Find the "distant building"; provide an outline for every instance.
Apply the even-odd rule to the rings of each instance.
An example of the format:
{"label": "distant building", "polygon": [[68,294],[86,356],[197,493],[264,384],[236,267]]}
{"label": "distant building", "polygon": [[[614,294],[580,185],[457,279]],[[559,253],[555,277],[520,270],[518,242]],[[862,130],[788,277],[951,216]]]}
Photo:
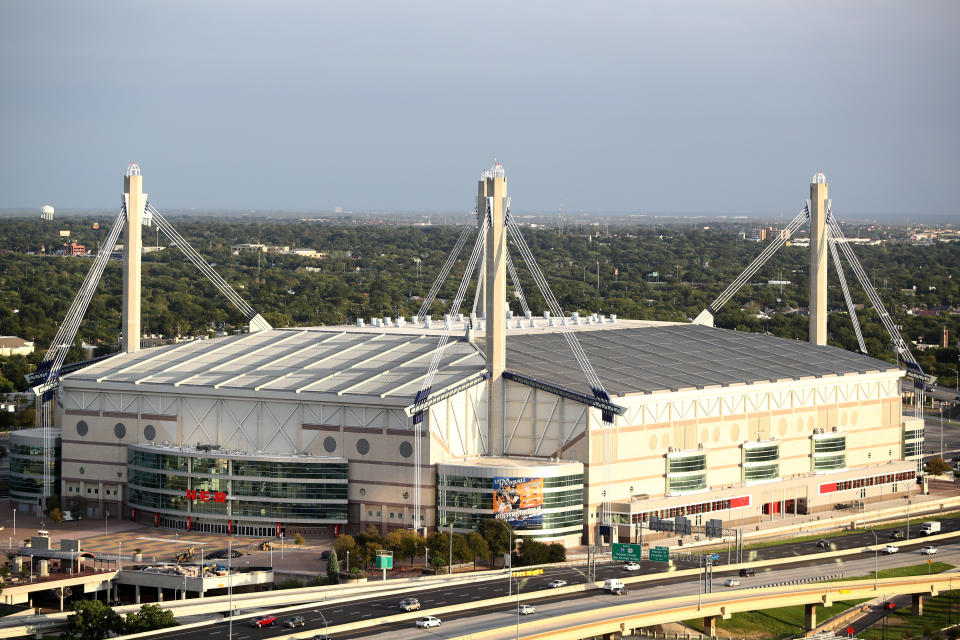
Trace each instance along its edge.
{"label": "distant building", "polygon": [[63,251],[63,255],[74,256],[79,256],[86,255],[87,251],[85,245],[82,245],[75,242],[70,242],[72,243],[62,245]]}
{"label": "distant building", "polygon": [[53,221],[54,217],[54,208],[48,205],[44,205],[41,210],[41,219],[47,221]]}
{"label": "distant building", "polygon": [[234,253],[249,252],[263,252],[267,251],[266,245],[262,244],[242,243],[242,244],[231,245],[231,249]]}
{"label": "distant building", "polygon": [[34,343],[15,336],[0,336],[0,356],[22,355],[25,356],[34,352]]}
{"label": "distant building", "polygon": [[304,248],[297,248],[289,251],[289,253],[303,257],[320,257],[318,252],[316,250]]}
{"label": "distant building", "polygon": [[287,253],[291,250],[289,246],[268,246],[265,251],[272,253]]}

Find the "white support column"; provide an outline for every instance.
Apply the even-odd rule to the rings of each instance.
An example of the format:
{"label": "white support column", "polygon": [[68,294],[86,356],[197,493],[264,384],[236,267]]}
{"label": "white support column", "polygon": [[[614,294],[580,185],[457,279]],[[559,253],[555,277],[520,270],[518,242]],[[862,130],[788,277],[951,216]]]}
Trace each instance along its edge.
{"label": "white support column", "polygon": [[489,217],[489,225],[486,231],[486,272],[484,277],[486,321],[486,350],[487,368],[490,374],[488,402],[489,440],[490,454],[503,455],[504,437],[504,384],[502,375],[505,365],[505,336],[506,270],[506,241],[505,212],[507,205],[507,181],[502,168],[498,163],[491,172],[486,172],[479,188],[479,194],[486,194],[481,203]]}
{"label": "white support column", "polygon": [[817,172],[810,185],[810,199],[808,203],[810,222],[810,256],[809,319],[809,342],[819,345],[827,345],[827,319],[828,315],[827,298],[827,257],[829,252],[826,215],[831,203],[828,197],[828,185],[823,172]]}
{"label": "white support column", "polygon": [[131,163],[123,179],[124,199],[127,213],[124,237],[123,270],[123,303],[122,310],[123,350],[128,353],[139,351],[142,333],[141,322],[141,292],[142,222],[148,194],[142,192],[142,176],[137,165]]}

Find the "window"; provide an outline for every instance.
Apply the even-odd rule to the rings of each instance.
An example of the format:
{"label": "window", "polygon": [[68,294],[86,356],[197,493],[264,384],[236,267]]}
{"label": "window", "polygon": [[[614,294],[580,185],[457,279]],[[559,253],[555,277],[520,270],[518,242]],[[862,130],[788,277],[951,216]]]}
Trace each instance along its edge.
{"label": "window", "polygon": [[773,445],[751,446],[744,446],[743,450],[744,458],[744,463],[758,463],[775,461],[779,459],[779,444],[771,444]]}
{"label": "window", "polygon": [[844,453],[839,455],[832,455],[815,457],[813,461],[813,471],[824,471],[844,469],[846,466]]}
{"label": "window", "polygon": [[834,436],[833,435],[826,437],[814,438],[814,453],[829,453],[845,451],[846,445],[846,438],[844,435]]}

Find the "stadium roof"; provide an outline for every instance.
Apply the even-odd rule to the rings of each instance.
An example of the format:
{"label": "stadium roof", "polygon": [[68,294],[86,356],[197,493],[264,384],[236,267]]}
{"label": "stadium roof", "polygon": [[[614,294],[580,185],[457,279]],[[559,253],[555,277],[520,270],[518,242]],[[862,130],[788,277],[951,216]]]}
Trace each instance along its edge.
{"label": "stadium roof", "polygon": [[[891,370],[898,370],[892,364],[834,347],[813,345],[808,342],[691,324],[674,324],[639,328],[614,328],[604,331],[579,332],[576,336],[610,396],[776,381]],[[552,384],[578,391],[588,386],[561,333],[512,335],[507,341],[506,369]]]}
{"label": "stadium roof", "polygon": [[[64,377],[66,384],[86,382],[146,392],[160,387],[168,391],[175,388],[185,393],[218,391],[226,395],[258,393],[265,396],[296,394],[300,400],[330,398],[407,406],[419,389],[437,346],[437,336],[390,332],[354,332],[340,328],[295,328],[270,330],[218,339],[194,341],[142,350],[132,354],[120,354]],[[444,351],[432,388],[437,391],[485,370],[483,358],[472,345],[460,340],[451,342]]]}
{"label": "stadium roof", "polygon": [[[66,384],[143,391],[159,390],[230,395],[294,396],[303,400],[337,399],[341,401],[408,406],[422,385],[439,340],[435,330],[423,330],[413,325],[402,328],[334,327],[277,329],[211,340],[200,340],[117,355],[64,377]],[[644,324],[619,321],[604,326],[574,327],[580,343],[610,396],[619,396],[894,370],[895,365],[837,348],[816,346],[807,342],[691,324]],[[512,331],[507,338],[506,369],[554,386],[589,394],[588,387],[559,327]],[[485,370],[482,338],[472,345],[457,335],[446,347],[432,385],[433,393],[457,385]]]}

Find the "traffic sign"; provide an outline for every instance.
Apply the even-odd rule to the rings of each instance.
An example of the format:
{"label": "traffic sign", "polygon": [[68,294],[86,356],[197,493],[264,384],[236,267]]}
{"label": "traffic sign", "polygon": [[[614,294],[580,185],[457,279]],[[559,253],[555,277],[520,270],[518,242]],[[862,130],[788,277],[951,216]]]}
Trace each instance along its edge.
{"label": "traffic sign", "polygon": [[669,547],[664,547],[658,546],[651,549],[649,553],[649,560],[657,562],[669,562]]}
{"label": "traffic sign", "polygon": [[613,543],[612,548],[612,560],[616,561],[635,562],[639,562],[642,558],[642,546],[638,544],[617,543]]}

